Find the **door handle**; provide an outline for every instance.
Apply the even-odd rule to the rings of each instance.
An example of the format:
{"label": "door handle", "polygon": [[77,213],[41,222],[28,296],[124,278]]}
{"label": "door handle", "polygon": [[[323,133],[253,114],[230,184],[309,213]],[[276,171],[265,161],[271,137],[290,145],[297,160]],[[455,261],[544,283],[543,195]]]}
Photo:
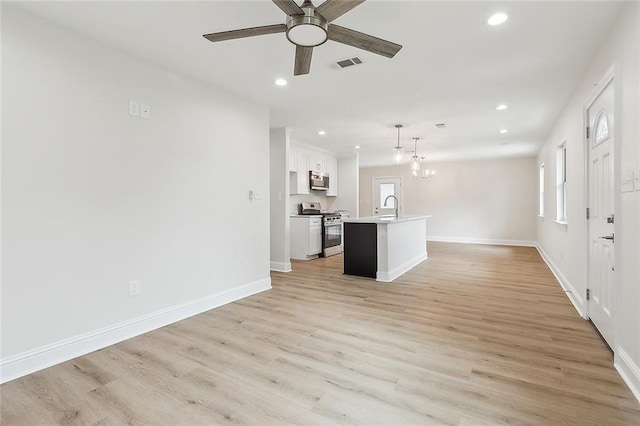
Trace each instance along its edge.
{"label": "door handle", "polygon": [[608,236],[602,236],[598,238],[610,240],[615,243],[614,234],[612,234]]}

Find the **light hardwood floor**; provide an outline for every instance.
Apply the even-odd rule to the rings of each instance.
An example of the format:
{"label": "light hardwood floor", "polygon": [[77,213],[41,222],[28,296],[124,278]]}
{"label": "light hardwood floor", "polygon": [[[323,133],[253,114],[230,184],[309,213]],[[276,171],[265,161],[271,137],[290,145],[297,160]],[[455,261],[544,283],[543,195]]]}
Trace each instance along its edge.
{"label": "light hardwood floor", "polygon": [[579,317],[534,248],[430,243],[430,258],[391,284],[342,275],[341,255],[307,262],[295,262],[291,274],[272,273],[274,289],[2,385],[0,424],[204,424],[303,425],[350,424],[419,425],[442,424],[563,424],[640,425],[640,406],[612,366],[612,357],[589,324]]}

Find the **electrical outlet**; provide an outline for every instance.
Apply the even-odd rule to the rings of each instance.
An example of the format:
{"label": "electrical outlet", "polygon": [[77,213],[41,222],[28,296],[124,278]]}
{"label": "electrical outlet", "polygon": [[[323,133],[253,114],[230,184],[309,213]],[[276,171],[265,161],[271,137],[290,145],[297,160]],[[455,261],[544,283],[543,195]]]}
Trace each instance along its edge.
{"label": "electrical outlet", "polygon": [[140,107],[140,117],[144,119],[149,119],[150,117],[151,112],[151,108],[149,105],[145,104],[141,104]]}
{"label": "electrical outlet", "polygon": [[130,296],[135,296],[139,295],[140,291],[140,281],[138,280],[133,280],[135,281],[130,281]]}
{"label": "electrical outlet", "polygon": [[133,116],[139,117],[140,115],[140,105],[138,102],[131,100],[129,102],[129,114]]}

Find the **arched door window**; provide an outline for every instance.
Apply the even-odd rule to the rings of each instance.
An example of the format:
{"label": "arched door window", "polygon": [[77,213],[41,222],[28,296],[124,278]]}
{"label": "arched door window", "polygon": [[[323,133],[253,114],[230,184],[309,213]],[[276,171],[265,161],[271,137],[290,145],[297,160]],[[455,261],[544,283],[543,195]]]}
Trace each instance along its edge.
{"label": "arched door window", "polygon": [[592,144],[593,148],[594,147],[600,144],[605,141],[609,138],[609,121],[606,112],[602,111],[599,114],[596,120],[594,136]]}

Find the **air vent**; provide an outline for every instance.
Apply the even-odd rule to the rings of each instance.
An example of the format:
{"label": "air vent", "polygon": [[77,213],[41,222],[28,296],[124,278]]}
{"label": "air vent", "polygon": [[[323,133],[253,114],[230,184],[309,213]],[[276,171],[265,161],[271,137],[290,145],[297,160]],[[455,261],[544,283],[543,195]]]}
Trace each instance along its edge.
{"label": "air vent", "polygon": [[433,126],[437,129],[443,129],[447,127],[445,123],[438,123]]}
{"label": "air vent", "polygon": [[357,57],[353,57],[353,58],[342,60],[337,62],[337,65],[341,67],[342,68],[344,68],[360,64],[362,64],[362,60],[361,59]]}

